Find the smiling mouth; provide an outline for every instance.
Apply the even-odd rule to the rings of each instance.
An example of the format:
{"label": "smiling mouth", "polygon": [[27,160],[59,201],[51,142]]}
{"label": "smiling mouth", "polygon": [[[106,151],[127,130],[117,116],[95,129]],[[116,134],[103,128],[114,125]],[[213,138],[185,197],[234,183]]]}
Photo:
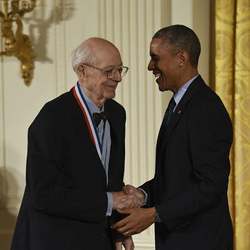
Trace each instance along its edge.
{"label": "smiling mouth", "polygon": [[156,81],[161,77],[161,73],[153,73],[155,77]]}

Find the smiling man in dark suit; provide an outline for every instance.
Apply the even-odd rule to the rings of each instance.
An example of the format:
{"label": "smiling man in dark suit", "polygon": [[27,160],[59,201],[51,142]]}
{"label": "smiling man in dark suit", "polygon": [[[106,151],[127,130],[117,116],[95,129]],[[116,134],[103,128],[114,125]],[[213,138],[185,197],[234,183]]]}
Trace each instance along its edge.
{"label": "smiling man in dark suit", "polygon": [[227,195],[228,179],[230,168],[229,153],[232,142],[232,125],[228,114],[220,99],[206,84],[198,72],[198,61],[200,53],[200,43],[198,38],[192,30],[182,25],[172,25],[158,31],[153,37],[150,48],[151,59],[148,68],[155,76],[160,91],[170,90],[174,94],[165,113],[158,137],[156,152],[156,166],[154,178],[142,185],[139,190],[129,185],[125,188],[126,192],[134,195],[141,199],[146,199],[147,207],[124,210],[129,216],[117,223],[114,228],[126,235],[130,235],[140,232],[155,222],[155,241],[157,250],[233,250],[232,235],[232,225],[229,212]]}
{"label": "smiling man in dark suit", "polygon": [[70,91],[47,103],[39,113],[31,125],[28,132],[27,181],[23,199],[17,221],[11,249],[16,250],[107,250],[120,249],[122,243],[127,250],[134,249],[131,237],[124,238],[121,242],[116,241],[115,234],[111,231],[110,224],[113,214],[113,210],[134,204],[132,198],[122,192],[124,168],[125,140],[125,111],[123,107],[113,100],[117,86],[129,68],[123,66],[119,51],[113,44],[106,40],[98,38],[90,38],[82,43],[74,52],[72,63],[79,80],[75,86]]}

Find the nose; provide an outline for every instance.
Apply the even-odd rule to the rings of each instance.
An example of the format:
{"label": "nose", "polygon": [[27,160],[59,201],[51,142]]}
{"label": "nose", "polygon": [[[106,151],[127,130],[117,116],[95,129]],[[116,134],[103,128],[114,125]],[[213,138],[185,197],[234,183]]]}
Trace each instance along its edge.
{"label": "nose", "polygon": [[112,79],[118,82],[120,82],[122,79],[121,72],[118,70],[117,69],[114,73],[112,78],[114,78]]}
{"label": "nose", "polygon": [[154,69],[154,64],[152,60],[151,59],[148,65],[148,70],[151,71]]}

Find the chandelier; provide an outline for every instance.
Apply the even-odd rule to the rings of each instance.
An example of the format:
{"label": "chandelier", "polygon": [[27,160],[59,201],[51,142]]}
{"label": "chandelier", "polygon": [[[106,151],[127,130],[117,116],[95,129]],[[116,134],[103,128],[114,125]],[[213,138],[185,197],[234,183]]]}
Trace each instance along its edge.
{"label": "chandelier", "polygon": [[34,65],[34,53],[31,41],[28,35],[23,33],[23,26],[22,19],[25,14],[32,11],[35,7],[36,3],[36,0],[0,0],[0,20],[2,47],[2,51],[0,48],[0,56],[15,56],[20,62],[21,73],[24,80],[24,82],[27,86],[30,85],[33,77]]}

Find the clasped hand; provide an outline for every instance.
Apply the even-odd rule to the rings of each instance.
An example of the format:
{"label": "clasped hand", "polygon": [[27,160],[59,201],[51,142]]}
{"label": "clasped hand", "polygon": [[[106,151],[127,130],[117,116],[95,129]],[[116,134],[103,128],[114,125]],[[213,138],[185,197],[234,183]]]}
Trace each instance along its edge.
{"label": "clasped hand", "polygon": [[156,211],[155,207],[145,208],[140,207],[144,205],[145,197],[144,193],[140,190],[132,186],[128,185],[124,187],[123,192],[116,197],[115,196],[114,203],[115,208],[119,212],[127,215],[125,218],[119,221],[111,227],[116,230],[122,234],[127,237],[141,232],[150,226],[155,221],[156,215]]}
{"label": "clasped hand", "polygon": [[143,206],[144,204],[145,197],[143,192],[140,190],[130,185],[126,185],[125,187],[124,185],[123,191],[118,192],[114,192],[112,193],[113,201],[113,209],[116,210],[122,210],[124,209],[135,208]]}
{"label": "clasped hand", "polygon": [[[127,209],[138,208],[144,205],[145,198],[144,193],[140,190],[130,185],[126,185],[125,187],[124,185],[123,191],[118,192],[114,192],[112,193],[113,201],[113,209],[118,211],[122,213],[126,213]],[[127,235],[121,240],[116,242],[115,245],[115,249],[118,250],[122,250],[122,246],[124,246],[125,250],[133,250],[134,248],[134,244],[131,236]]]}

